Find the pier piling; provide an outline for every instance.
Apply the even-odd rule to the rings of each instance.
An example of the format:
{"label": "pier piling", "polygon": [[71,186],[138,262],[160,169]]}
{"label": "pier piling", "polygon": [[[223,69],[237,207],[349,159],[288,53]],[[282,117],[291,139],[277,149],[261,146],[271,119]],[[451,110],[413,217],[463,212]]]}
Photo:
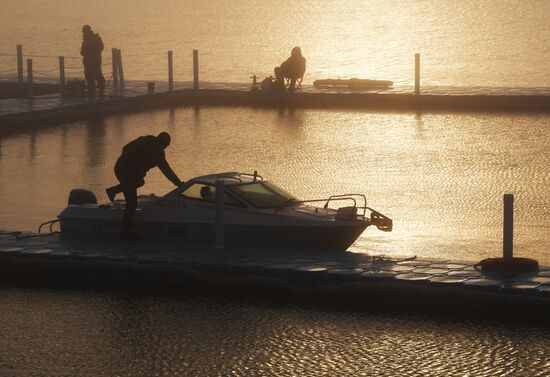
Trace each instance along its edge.
{"label": "pier piling", "polygon": [[539,265],[537,260],[529,258],[513,256],[513,212],[514,194],[504,194],[503,199],[504,208],[503,213],[503,258],[487,258],[477,263],[475,266],[480,266],[483,272],[498,273],[508,277],[516,274],[533,273],[539,271]]}
{"label": "pier piling", "polygon": [[34,97],[33,78],[33,63],[32,59],[27,59],[27,73],[28,93],[28,98],[32,98]]}
{"label": "pier piling", "polygon": [[59,74],[60,92],[63,93],[64,93],[65,87],[65,67],[64,56],[59,56]]}
{"label": "pier piling", "polygon": [[421,54],[417,53],[415,55],[415,94],[417,97],[420,93],[420,55]]}
{"label": "pier piling", "polygon": [[17,64],[18,78],[18,82],[22,83],[23,81],[23,53],[22,46],[23,45],[19,44],[17,46]]}
{"label": "pier piling", "polygon": [[503,200],[504,204],[503,236],[503,258],[511,261],[513,258],[513,212],[514,194],[504,194]]}
{"label": "pier piling", "polygon": [[198,54],[198,50],[194,49],[196,50],[193,50],[193,60],[194,86],[194,90],[198,90],[199,88],[199,79]]}
{"label": "pier piling", "polygon": [[219,249],[223,249],[225,247],[224,242],[224,183],[223,179],[217,179],[215,183],[216,216],[215,219],[215,247]]}
{"label": "pier piling", "polygon": [[119,88],[118,71],[118,67],[117,60],[116,56],[117,56],[116,48],[112,48],[112,75],[113,91],[115,94],[118,93]]}
{"label": "pier piling", "polygon": [[168,89],[169,91],[173,91],[173,51],[169,50],[171,51],[168,51]]}
{"label": "pier piling", "polygon": [[117,49],[117,61],[119,80],[119,85],[120,91],[123,91],[125,86],[125,82],[124,75],[123,66],[122,62],[121,49]]}

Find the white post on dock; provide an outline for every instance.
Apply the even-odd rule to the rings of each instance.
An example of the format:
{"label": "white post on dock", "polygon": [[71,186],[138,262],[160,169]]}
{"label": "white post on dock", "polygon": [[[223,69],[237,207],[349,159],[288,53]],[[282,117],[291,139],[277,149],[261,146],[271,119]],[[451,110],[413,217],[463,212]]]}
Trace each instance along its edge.
{"label": "white post on dock", "polygon": [[123,91],[125,87],[125,83],[123,67],[121,54],[121,50],[119,49],[117,49],[117,64],[118,68],[119,82],[120,90]]}
{"label": "white post on dock", "polygon": [[194,49],[196,50],[193,50],[193,62],[194,86],[194,90],[198,90],[199,88],[199,68],[198,63],[199,65],[198,58],[198,50]]}
{"label": "white post on dock", "polygon": [[59,56],[59,74],[60,92],[63,93],[64,93],[65,87],[65,67],[64,56]]}
{"label": "white post on dock", "polygon": [[17,46],[17,64],[18,78],[18,82],[22,83],[23,81],[23,51],[22,46],[23,45],[19,44]]}
{"label": "white post on dock", "polygon": [[32,99],[34,97],[33,78],[33,64],[32,59],[27,59],[27,75],[28,93],[28,97]]}
{"label": "white post on dock", "polygon": [[116,48],[112,48],[112,73],[113,91],[115,94],[118,93],[119,87],[118,73],[118,69]]}
{"label": "white post on dock", "polygon": [[513,260],[513,212],[514,194],[504,194],[503,200],[504,204],[503,236],[503,258],[506,260]]}
{"label": "white post on dock", "polygon": [[224,179],[217,179],[215,182],[216,213],[215,218],[215,248],[223,249],[225,244],[224,235]]}
{"label": "white post on dock", "polygon": [[421,54],[417,53],[415,55],[415,94],[417,97],[420,93],[420,55]]}
{"label": "white post on dock", "polygon": [[168,51],[168,90],[171,91],[173,90],[173,51],[169,50],[171,51]]}

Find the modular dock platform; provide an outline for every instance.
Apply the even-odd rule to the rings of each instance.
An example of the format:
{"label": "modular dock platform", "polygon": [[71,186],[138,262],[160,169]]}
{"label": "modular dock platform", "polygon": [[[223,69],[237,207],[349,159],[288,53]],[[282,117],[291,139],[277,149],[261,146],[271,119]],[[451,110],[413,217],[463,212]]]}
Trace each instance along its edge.
{"label": "modular dock platform", "polygon": [[429,314],[500,319],[527,322],[548,323],[550,308],[550,266],[540,268],[538,273],[509,276],[485,275],[475,268],[474,262],[438,260],[413,257],[407,258],[375,257],[360,253],[198,248],[186,248],[172,242],[129,242],[80,238],[64,238],[57,234],[48,235],[19,232],[0,232],[0,279],[4,285],[104,289],[186,293],[320,305],[340,309],[344,308],[405,314]]}
{"label": "modular dock platform", "polygon": [[110,93],[106,96],[89,99],[82,97],[66,97],[55,95],[30,99],[8,99],[0,100],[0,131],[20,130],[22,128],[84,120],[94,116],[101,116],[139,112],[186,106],[221,106],[273,108],[351,109],[369,111],[408,112],[527,112],[550,113],[550,91],[546,88],[523,93],[508,89],[468,92],[464,90],[442,89],[424,92],[420,95],[415,95],[408,89],[373,90],[318,89],[308,85],[293,93],[283,92],[264,92],[260,90],[251,90],[250,85],[232,83],[207,83],[199,90],[184,88],[187,84],[178,84],[179,88],[172,91],[165,91],[165,83],[158,83],[159,93],[145,94],[146,82],[136,81],[127,83],[127,89],[121,93]]}

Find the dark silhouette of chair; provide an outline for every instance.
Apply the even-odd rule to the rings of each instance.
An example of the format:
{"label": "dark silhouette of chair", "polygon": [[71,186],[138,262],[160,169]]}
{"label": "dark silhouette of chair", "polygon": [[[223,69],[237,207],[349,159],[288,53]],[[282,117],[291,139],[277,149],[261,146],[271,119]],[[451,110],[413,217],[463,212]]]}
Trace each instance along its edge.
{"label": "dark silhouette of chair", "polygon": [[[302,84],[303,78],[303,76],[296,80],[296,82],[294,90],[299,89],[300,89]],[[285,87],[288,88],[290,87],[291,82],[291,78],[287,77],[285,77]]]}

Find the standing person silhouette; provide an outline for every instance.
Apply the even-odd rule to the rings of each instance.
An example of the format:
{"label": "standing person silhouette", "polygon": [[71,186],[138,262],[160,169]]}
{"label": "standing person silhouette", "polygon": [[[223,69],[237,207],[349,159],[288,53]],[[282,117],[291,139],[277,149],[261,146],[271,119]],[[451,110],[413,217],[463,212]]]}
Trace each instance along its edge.
{"label": "standing person silhouette", "polygon": [[104,94],[105,86],[105,80],[103,75],[101,66],[102,62],[101,56],[104,46],[101,38],[98,33],[94,33],[89,25],[84,25],[82,29],[83,36],[83,40],[80,53],[83,57],[84,73],[88,91],[88,95],[92,97],[95,96],[96,84],[96,80],[100,96]]}
{"label": "standing person silhouette", "polygon": [[163,132],[157,136],[149,135],[140,137],[132,141],[123,147],[122,153],[115,164],[114,171],[117,178],[120,184],[106,189],[107,195],[112,202],[118,193],[122,192],[125,199],[125,209],[122,222],[121,231],[121,238],[124,240],[138,240],[139,236],[131,232],[131,223],[137,207],[137,188],[144,186],[144,178],[149,170],[154,167],[158,167],[162,172],[174,185],[179,186],[183,183],[173,171],[166,160],[164,149],[170,145],[171,139],[169,133]]}

